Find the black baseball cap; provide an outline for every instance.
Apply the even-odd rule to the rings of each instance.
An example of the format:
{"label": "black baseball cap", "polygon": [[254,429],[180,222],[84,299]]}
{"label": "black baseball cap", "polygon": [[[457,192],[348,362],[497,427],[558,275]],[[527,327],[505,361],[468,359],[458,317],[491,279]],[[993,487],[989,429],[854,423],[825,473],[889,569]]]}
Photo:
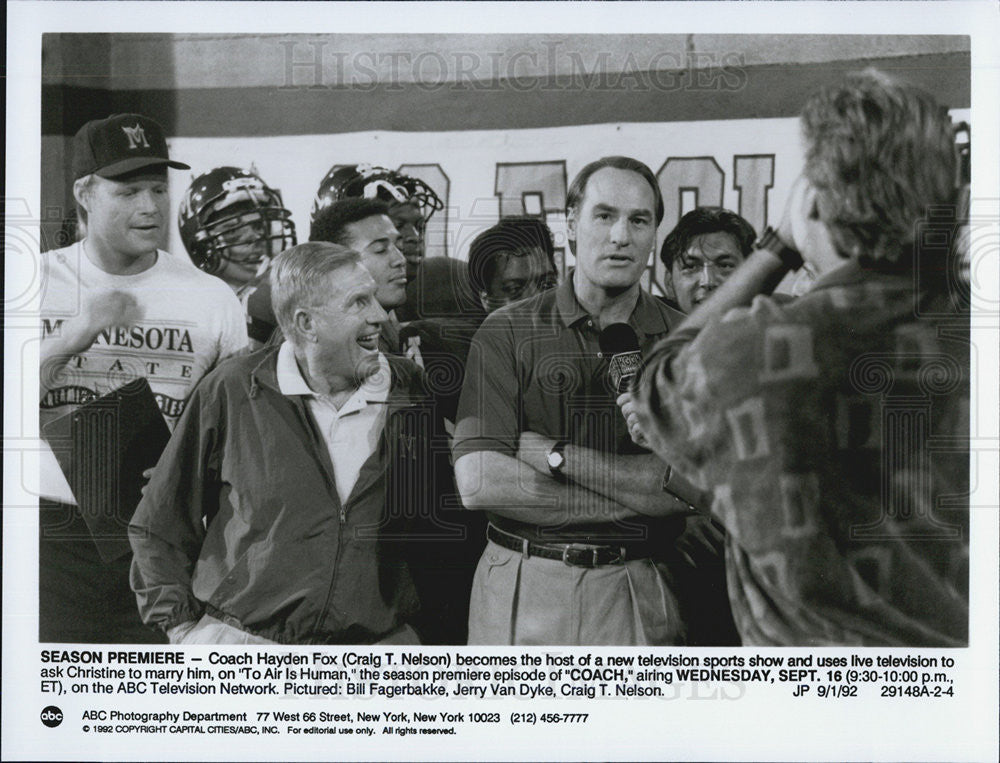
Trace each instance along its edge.
{"label": "black baseball cap", "polygon": [[190,169],[189,165],[169,159],[165,136],[162,126],[154,120],[138,114],[115,114],[104,119],[89,121],[77,132],[74,139],[73,168],[75,180],[94,173],[105,178],[116,178],[143,168],[163,166],[179,169]]}

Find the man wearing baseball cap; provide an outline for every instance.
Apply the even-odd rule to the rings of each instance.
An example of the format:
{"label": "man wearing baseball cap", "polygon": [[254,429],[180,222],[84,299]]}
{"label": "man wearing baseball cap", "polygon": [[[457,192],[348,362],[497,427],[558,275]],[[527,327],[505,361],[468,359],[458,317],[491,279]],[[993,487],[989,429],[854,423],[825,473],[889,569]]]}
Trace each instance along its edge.
{"label": "man wearing baseball cap", "polygon": [[138,114],[115,114],[103,120],[93,120],[85,124],[75,136],[73,161],[74,175],[78,178],[91,174],[106,178],[115,178],[144,169],[161,169],[167,167],[178,169],[190,169],[189,165],[169,159],[166,139],[161,126],[153,120]]}
{"label": "man wearing baseball cap", "polygon": [[[86,123],[75,136],[73,149],[74,197],[86,236],[67,248],[42,253],[42,325],[40,410],[43,432],[47,423],[140,377],[146,377],[168,428],[176,423],[195,384],[221,360],[246,346],[246,330],[239,301],[224,282],[198,270],[187,257],[173,256],[160,249],[169,219],[167,168],[189,169],[188,165],[170,159],[163,129],[156,121],[138,114],[119,114]],[[96,544],[91,515],[84,516],[51,450],[43,448],[40,497],[40,641],[129,643],[163,640],[142,626],[127,579],[131,558],[127,542],[127,525],[135,506],[105,507],[124,543],[104,533]],[[72,453],[73,460],[93,458],[94,453]]]}

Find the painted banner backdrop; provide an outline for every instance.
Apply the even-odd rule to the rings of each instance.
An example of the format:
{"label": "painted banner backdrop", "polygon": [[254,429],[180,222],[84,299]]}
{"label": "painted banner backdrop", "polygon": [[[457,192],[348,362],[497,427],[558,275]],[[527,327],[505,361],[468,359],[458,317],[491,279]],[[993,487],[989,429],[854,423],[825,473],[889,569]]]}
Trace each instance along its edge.
{"label": "painted banner backdrop", "polygon": [[[255,166],[267,183],[280,189],[303,241],[308,238],[309,212],[317,187],[331,165],[368,162],[403,171],[426,181],[444,201],[447,208],[433,217],[427,231],[428,255],[466,258],[470,240],[501,217],[524,214],[543,215],[553,231],[564,267],[572,264],[565,237],[565,205],[567,184],[583,165],[597,157],[622,153],[644,161],[657,175],[665,204],[665,216],[658,232],[658,245],[683,214],[698,205],[720,205],[741,213],[759,232],[780,217],[786,195],[803,164],[796,118],[769,119],[587,125],[521,130],[437,132],[361,132],[348,134],[226,138],[180,137],[171,140],[171,154],[190,164],[195,175],[220,165]],[[171,173],[171,197],[175,208],[191,177],[186,173]],[[651,257],[648,286],[657,292],[664,279],[659,256]],[[184,252],[175,226],[171,228],[169,250]],[[954,110],[954,119],[968,119],[968,110]]]}

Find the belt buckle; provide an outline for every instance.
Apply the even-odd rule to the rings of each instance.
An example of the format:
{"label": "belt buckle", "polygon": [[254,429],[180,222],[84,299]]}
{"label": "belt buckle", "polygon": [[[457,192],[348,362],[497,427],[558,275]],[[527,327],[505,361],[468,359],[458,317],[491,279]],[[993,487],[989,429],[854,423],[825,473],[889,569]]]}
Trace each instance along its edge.
{"label": "belt buckle", "polygon": [[[594,568],[600,565],[598,561],[598,555],[601,549],[611,547],[598,546],[587,544],[582,544],[572,543],[564,545],[562,553],[562,562],[568,566],[578,566],[588,568]],[[570,561],[568,557],[571,551],[587,551],[591,552],[592,557],[589,564],[585,562],[576,562]],[[609,565],[620,564],[624,562],[625,556],[625,548],[620,546],[617,550],[617,556],[603,564]]]}

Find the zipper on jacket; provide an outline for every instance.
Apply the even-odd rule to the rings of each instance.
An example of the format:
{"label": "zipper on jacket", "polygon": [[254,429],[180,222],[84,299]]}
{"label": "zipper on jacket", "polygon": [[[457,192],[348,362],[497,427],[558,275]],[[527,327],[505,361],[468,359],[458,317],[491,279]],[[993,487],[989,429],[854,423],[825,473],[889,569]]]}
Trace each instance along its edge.
{"label": "zipper on jacket", "polygon": [[[337,585],[340,561],[343,555],[345,532],[339,532],[337,538],[336,561],[332,577],[321,609],[313,631],[314,636],[319,634],[327,619]],[[395,423],[395,417],[398,413],[390,404],[379,446],[379,449],[386,448],[383,455],[384,467],[378,479],[386,479],[386,474],[391,473],[390,466],[396,454],[391,445],[391,428]],[[340,502],[340,521],[342,527],[346,521],[346,502]],[[315,436],[314,430],[310,427],[309,432]],[[390,487],[386,486],[386,496]],[[337,489],[333,485],[334,493]]]}
{"label": "zipper on jacket", "polygon": [[344,527],[346,523],[346,509],[344,502],[340,502],[335,481],[335,476],[328,471],[320,454],[320,448],[326,448],[326,445],[316,430],[314,422],[304,401],[298,399],[295,409],[312,442],[314,452],[313,455],[325,479],[327,487],[332,498],[336,498],[339,503],[339,514],[338,518],[340,530],[337,534],[336,545],[332,576],[318,616],[312,630],[313,638],[317,637],[322,631],[328,615],[336,586],[343,551]]}
{"label": "zipper on jacket", "polygon": [[[314,637],[322,632],[323,627],[327,619],[337,584],[340,560],[343,555],[344,532],[342,531],[337,533],[336,547],[336,554],[335,558],[337,562],[334,566],[332,575],[324,601],[315,625],[313,631]],[[342,502],[340,510],[340,518],[341,530],[346,520],[346,511]]]}
{"label": "zipper on jacket", "polygon": [[[389,465],[395,455],[390,446],[390,441],[395,439],[390,436],[390,427],[394,422],[394,417],[399,412],[390,410],[387,415],[385,424],[378,448],[385,449],[383,456],[384,466],[378,479],[384,480],[390,471]],[[326,621],[334,596],[339,570],[336,565],[314,630],[314,634],[318,634]],[[338,561],[342,558],[345,533],[339,531],[337,539],[337,549],[335,557]],[[346,520],[346,502],[341,502],[340,507],[340,520],[342,528]],[[386,485],[385,490],[387,495],[389,489]]]}

